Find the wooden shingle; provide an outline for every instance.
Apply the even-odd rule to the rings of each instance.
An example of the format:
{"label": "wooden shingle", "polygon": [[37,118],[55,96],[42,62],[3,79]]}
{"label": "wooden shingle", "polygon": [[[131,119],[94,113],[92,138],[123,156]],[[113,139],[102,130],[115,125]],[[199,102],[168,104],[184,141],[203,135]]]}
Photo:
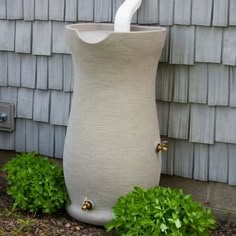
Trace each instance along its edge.
{"label": "wooden shingle", "polygon": [[65,0],[49,0],[49,20],[63,21],[64,20],[65,6]]}
{"label": "wooden shingle", "polygon": [[54,126],[44,123],[39,123],[39,153],[43,155],[53,157],[54,155]]}
{"label": "wooden shingle", "polygon": [[230,1],[229,6],[230,6],[229,9],[229,25],[234,25],[235,27],[236,23],[236,13],[235,15],[236,9],[236,1],[234,0],[228,0]]}
{"label": "wooden shingle", "polygon": [[21,55],[21,87],[30,88],[35,88],[36,82],[36,57],[32,55]]}
{"label": "wooden shingle", "polygon": [[38,89],[42,89],[47,90],[48,88],[48,58],[44,56],[37,56],[37,74],[36,79],[37,77],[37,82],[36,86]]}
{"label": "wooden shingle", "polygon": [[168,127],[169,111],[169,103],[165,102],[157,102],[157,112],[159,124],[160,132],[161,135],[167,136],[168,134]]}
{"label": "wooden shingle", "polygon": [[62,90],[63,86],[63,64],[62,55],[58,54],[54,54],[53,56],[48,59],[48,67],[49,75],[48,88],[51,89]]}
{"label": "wooden shingle", "polygon": [[55,157],[59,158],[63,158],[64,145],[66,133],[66,127],[60,126],[55,126],[55,153]]}
{"label": "wooden shingle", "polygon": [[174,167],[174,173],[175,175],[184,177],[191,178],[193,177],[193,160],[194,146],[193,144],[186,141],[178,140],[176,140],[175,147]]}
{"label": "wooden shingle", "polygon": [[209,150],[208,145],[200,144],[195,144],[194,147],[194,171],[193,175],[194,179],[204,181],[208,181],[208,168],[209,170],[208,161],[208,156]]}
{"label": "wooden shingle", "polygon": [[0,19],[6,19],[7,13],[7,0],[0,0]]}
{"label": "wooden shingle", "polygon": [[163,101],[167,101],[171,102],[172,101],[173,91],[174,73],[174,68],[172,65],[166,64],[159,64],[159,67],[157,71],[156,93],[156,95],[157,100]]}
{"label": "wooden shingle", "polygon": [[188,139],[189,124],[189,120],[190,108],[189,104],[173,103],[171,103],[170,106],[169,118],[168,131],[168,137],[182,139]]}
{"label": "wooden shingle", "polygon": [[18,152],[25,152],[26,150],[26,123],[25,119],[16,119],[16,123],[15,138],[15,150]]}
{"label": "wooden shingle", "polygon": [[230,83],[229,88],[230,86],[230,92],[229,105],[232,107],[236,107],[236,67],[231,67],[230,70]]}
{"label": "wooden shingle", "polygon": [[163,47],[162,52],[160,59],[160,62],[169,62],[169,55],[170,39],[170,28],[169,26],[165,26],[166,30],[166,36],[165,43]]}
{"label": "wooden shingle", "polygon": [[11,86],[20,87],[20,82],[21,60],[20,54],[17,54],[9,52],[8,55],[8,85]]}
{"label": "wooden shingle", "polygon": [[201,62],[220,63],[221,61],[222,47],[223,33],[223,29],[219,27],[209,27],[199,26],[197,27],[196,28],[196,44],[195,49],[196,47],[195,61],[197,62]]}
{"label": "wooden shingle", "polygon": [[[162,155],[162,173],[170,175],[174,175],[174,164],[175,148],[175,140],[173,139],[168,139],[168,152],[164,152],[160,155]],[[165,138],[164,140],[166,140]]]}
{"label": "wooden shingle", "polygon": [[30,152],[35,151],[33,152],[38,153],[39,145],[39,132],[38,123],[31,120],[26,120],[26,151],[28,152]]}
{"label": "wooden shingle", "polygon": [[52,52],[55,53],[60,53],[64,54],[69,53],[69,49],[67,45],[68,45],[66,41],[65,32],[65,26],[68,24],[64,22],[54,21],[52,27],[53,31],[52,32]]}
{"label": "wooden shingle", "polygon": [[49,12],[49,0],[35,0],[35,19],[38,20],[48,20]]}
{"label": "wooden shingle", "polygon": [[215,136],[215,140],[220,142],[231,143],[236,143],[236,119],[236,108],[224,107],[218,107],[216,111],[216,128],[215,132],[216,132]]}
{"label": "wooden shingle", "polygon": [[208,69],[207,64],[200,63],[196,63],[194,66],[190,66],[189,71],[190,72],[189,77],[189,102],[196,103],[201,103],[206,104],[207,100],[208,80]]}
{"label": "wooden shingle", "polygon": [[65,13],[65,20],[68,21],[77,21],[77,15],[78,5],[78,1],[76,0],[66,0]]}
{"label": "wooden shingle", "polygon": [[40,90],[35,90],[34,94],[34,98],[33,115],[33,120],[38,121],[44,122],[48,122],[49,120],[49,113],[50,95],[50,91]]}
{"label": "wooden shingle", "polygon": [[140,8],[139,7],[138,16],[138,23],[141,24],[154,24],[158,23],[159,19],[157,18],[159,18],[158,14],[159,10],[159,0],[150,0],[148,1],[143,1]]}
{"label": "wooden shingle", "polygon": [[173,25],[174,21],[174,0],[158,0],[160,1],[159,6],[159,21],[160,25]]}
{"label": "wooden shingle", "polygon": [[21,53],[31,53],[31,28],[32,30],[31,22],[21,21],[16,21],[16,30],[15,47],[15,51]]}
{"label": "wooden shingle", "polygon": [[190,25],[191,21],[191,0],[175,0],[174,9],[174,22],[175,24],[184,25]]}
{"label": "wooden shingle", "polygon": [[223,53],[223,64],[236,66],[236,27],[229,27],[224,30]]}
{"label": "wooden shingle", "polygon": [[47,56],[51,55],[51,35],[52,25],[50,21],[47,22],[43,21],[34,21],[33,26],[33,38],[32,53],[35,55],[47,55]]}
{"label": "wooden shingle", "polygon": [[71,55],[63,55],[63,67],[64,79],[63,90],[66,92],[71,92],[73,91],[74,81],[74,71],[73,64],[72,60]]}
{"label": "wooden shingle", "polygon": [[213,181],[217,181],[227,183],[228,179],[228,157],[227,144],[221,143],[217,143],[214,145],[210,145],[209,148],[209,180]]}
{"label": "wooden shingle", "polygon": [[[61,92],[52,90],[51,93],[51,97],[50,116],[50,124],[67,126],[69,114],[70,102],[70,94],[68,93]],[[63,110],[62,108],[63,106]]]}
{"label": "wooden shingle", "polygon": [[33,109],[33,91],[32,89],[22,88],[18,88],[18,95],[17,102],[18,100],[17,107],[17,117],[21,118],[32,119]]}
{"label": "wooden shingle", "polygon": [[176,102],[183,103],[187,103],[188,99],[188,95],[189,73],[189,67],[187,66],[180,65],[176,65],[175,67],[175,71],[174,88],[173,101]]}
{"label": "wooden shingle", "polygon": [[94,1],[94,21],[97,22],[111,22],[112,20],[112,2],[111,0],[98,0]]}
{"label": "wooden shingle", "polygon": [[0,50],[10,51],[14,51],[15,37],[15,21],[0,20]]}
{"label": "wooden shingle", "polygon": [[0,149],[7,150],[15,150],[15,132],[0,132]]}
{"label": "wooden shingle", "polygon": [[227,106],[229,101],[228,102],[229,94],[229,67],[227,66],[215,64],[209,64],[208,67],[208,105],[216,105]]}
{"label": "wooden shingle", "polygon": [[0,86],[6,86],[8,85],[7,72],[7,59],[8,55],[7,52],[1,52],[0,50],[0,69],[1,73],[0,80]]}
{"label": "wooden shingle", "polygon": [[35,1],[29,0],[24,0],[23,10],[24,14],[24,20],[27,21],[33,21],[35,17]]}
{"label": "wooden shingle", "polygon": [[214,139],[215,119],[215,107],[208,107],[207,105],[199,104],[191,104],[190,123],[190,128],[189,141],[192,142],[203,143],[208,144],[212,144],[214,143]]}
{"label": "wooden shingle", "polygon": [[171,28],[170,53],[170,63],[175,64],[187,64],[191,65],[194,64],[194,34],[195,36],[194,26],[182,26],[176,25]]}
{"label": "wooden shingle", "polygon": [[228,24],[228,14],[229,4],[229,0],[214,0],[213,17],[213,26],[227,26]]}
{"label": "wooden shingle", "polygon": [[17,94],[18,92],[16,87],[0,87],[0,95],[1,101],[9,102],[15,104],[16,107],[17,105]]}
{"label": "wooden shingle", "polygon": [[23,0],[7,0],[7,19],[13,20],[14,19],[23,19]]}
{"label": "wooden shingle", "polygon": [[212,8],[213,0],[192,0],[192,23],[193,25],[197,25],[210,26],[211,24]]}
{"label": "wooden shingle", "polygon": [[236,157],[235,152],[236,154],[236,145],[229,144],[228,146],[229,156],[229,166],[228,183],[231,185],[236,185],[236,170],[235,172],[236,164]]}
{"label": "wooden shingle", "polygon": [[124,2],[126,0],[113,0],[112,9],[112,21],[114,21],[116,14],[119,8]]}
{"label": "wooden shingle", "polygon": [[78,0],[78,20],[81,21],[93,21],[94,17],[94,0],[85,0],[87,1],[82,0]]}

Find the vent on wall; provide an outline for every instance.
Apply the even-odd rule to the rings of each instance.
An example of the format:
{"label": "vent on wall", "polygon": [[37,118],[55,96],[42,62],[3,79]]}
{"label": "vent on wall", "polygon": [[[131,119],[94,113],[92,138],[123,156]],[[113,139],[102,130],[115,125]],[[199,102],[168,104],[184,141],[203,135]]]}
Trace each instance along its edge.
{"label": "vent on wall", "polygon": [[14,122],[15,112],[15,108],[14,104],[5,102],[0,102],[0,131],[4,131],[11,132],[13,131],[15,127]]}

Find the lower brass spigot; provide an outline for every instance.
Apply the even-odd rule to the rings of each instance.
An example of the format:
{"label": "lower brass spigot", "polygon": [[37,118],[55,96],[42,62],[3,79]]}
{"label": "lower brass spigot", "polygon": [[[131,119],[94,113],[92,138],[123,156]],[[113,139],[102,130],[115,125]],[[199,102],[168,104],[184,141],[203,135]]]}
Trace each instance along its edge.
{"label": "lower brass spigot", "polygon": [[156,152],[159,153],[161,151],[167,152],[168,148],[168,141],[164,141],[162,142],[158,144],[157,143]]}
{"label": "lower brass spigot", "polygon": [[93,205],[91,201],[87,199],[89,198],[86,197],[83,202],[81,210],[82,209],[84,211],[91,210],[93,207]]}

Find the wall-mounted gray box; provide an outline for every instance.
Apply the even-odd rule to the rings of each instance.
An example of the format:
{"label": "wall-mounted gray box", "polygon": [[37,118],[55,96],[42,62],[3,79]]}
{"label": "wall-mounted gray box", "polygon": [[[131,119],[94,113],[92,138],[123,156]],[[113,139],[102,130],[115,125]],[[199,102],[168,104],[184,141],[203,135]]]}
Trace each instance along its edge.
{"label": "wall-mounted gray box", "polygon": [[4,131],[11,132],[14,130],[15,126],[14,122],[15,112],[15,107],[13,103],[4,102],[0,102],[0,131]]}

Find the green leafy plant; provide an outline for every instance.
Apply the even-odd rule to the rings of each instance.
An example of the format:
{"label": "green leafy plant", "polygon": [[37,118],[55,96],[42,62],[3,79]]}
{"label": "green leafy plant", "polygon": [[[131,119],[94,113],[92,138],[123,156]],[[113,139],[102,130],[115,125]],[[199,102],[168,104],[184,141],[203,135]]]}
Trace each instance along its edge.
{"label": "green leafy plant", "polygon": [[24,153],[16,155],[16,157],[3,166],[3,171],[7,171],[7,176],[8,186],[7,193],[14,198],[14,203],[13,208],[19,207],[24,210],[28,210],[29,212],[36,213],[40,212],[45,213],[52,213],[63,207],[68,200],[68,196],[66,190],[64,181],[63,170],[56,164],[51,163],[47,157],[36,156],[33,152],[31,153]]}
{"label": "green leafy plant", "polygon": [[212,214],[210,209],[206,209],[199,203],[192,200],[191,195],[184,195],[182,190],[159,187],[155,187],[148,190],[136,186],[133,191],[125,196],[121,197],[113,208],[113,212],[114,216],[112,221],[106,225],[108,231],[115,229],[118,235],[127,236],[160,236],[164,235],[173,236],[205,236],[209,235],[209,230],[215,228],[216,222]]}

